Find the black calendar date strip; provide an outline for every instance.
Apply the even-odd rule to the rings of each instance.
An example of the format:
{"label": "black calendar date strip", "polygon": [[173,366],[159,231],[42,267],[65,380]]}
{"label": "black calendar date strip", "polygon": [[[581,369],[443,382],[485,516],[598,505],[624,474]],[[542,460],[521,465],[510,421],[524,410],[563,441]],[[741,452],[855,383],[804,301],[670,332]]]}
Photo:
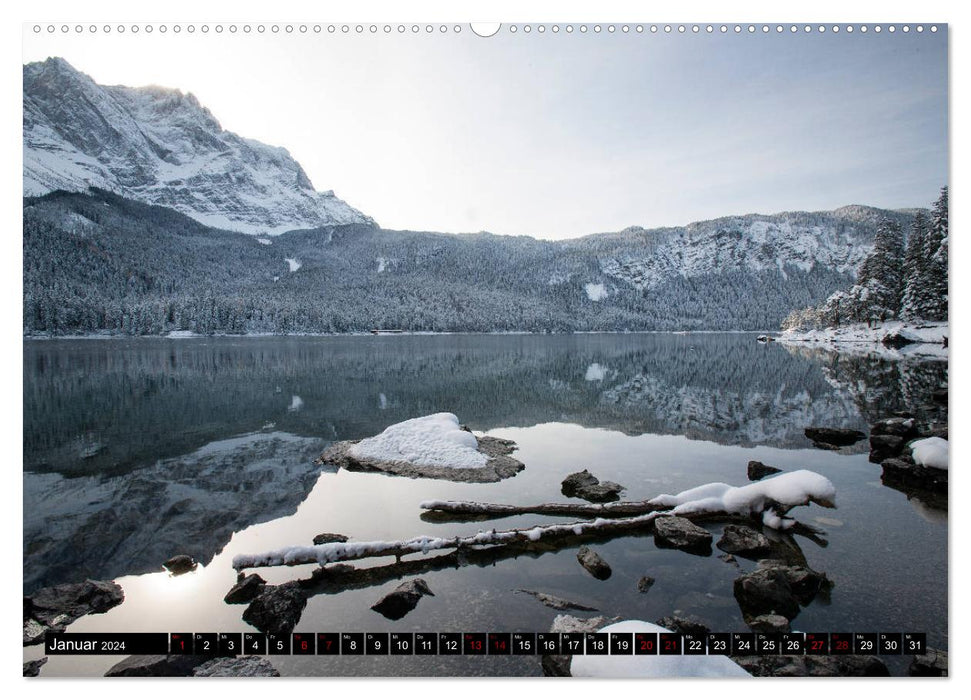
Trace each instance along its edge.
{"label": "black calendar date strip", "polygon": [[336,655],[359,656],[450,655],[496,656],[505,655],[710,655],[752,656],[761,655],[916,655],[926,653],[926,633],[719,633],[697,634],[663,633],[437,633],[353,632],[269,634],[255,632],[233,633],[136,633],[122,634],[100,633],[48,633],[44,642],[47,654],[187,654],[217,656],[255,655]]}

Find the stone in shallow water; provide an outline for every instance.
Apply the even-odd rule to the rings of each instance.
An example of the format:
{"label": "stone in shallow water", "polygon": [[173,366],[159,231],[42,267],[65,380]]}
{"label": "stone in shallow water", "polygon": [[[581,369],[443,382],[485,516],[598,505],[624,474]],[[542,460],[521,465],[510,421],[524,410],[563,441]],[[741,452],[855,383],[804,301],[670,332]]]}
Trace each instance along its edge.
{"label": "stone in shallow water", "polygon": [[654,538],[657,545],[670,547],[693,553],[701,553],[710,554],[711,548],[712,536],[710,532],[696,525],[689,520],[678,516],[665,516],[657,518],[654,522]]}
{"label": "stone in shallow water", "polygon": [[254,599],[243,613],[242,619],[263,632],[282,635],[289,635],[299,621],[307,602],[307,596],[298,582],[289,582],[278,586],[266,586],[263,592]]}
{"label": "stone in shallow water", "polygon": [[257,574],[250,574],[240,579],[230,590],[224,597],[225,602],[231,604],[239,604],[249,602],[263,592],[267,583],[262,577]]}
{"label": "stone in shallow water", "polygon": [[242,657],[213,659],[195,668],[192,675],[198,677],[279,677],[280,674],[267,659],[257,656],[244,656]]}
{"label": "stone in shallow water", "polygon": [[732,524],[727,524],[724,528],[722,536],[716,545],[720,550],[732,554],[738,554],[744,556],[756,556],[767,553],[771,548],[771,544],[765,535],[748,526]]}
{"label": "stone in shallow water", "polygon": [[769,475],[781,472],[781,469],[767,465],[759,461],[753,460],[748,462],[747,471],[747,476],[750,481],[757,481]]}
{"label": "stone in shallow water", "polygon": [[655,582],[654,578],[650,576],[644,576],[639,579],[637,584],[637,588],[639,592],[644,593],[648,592]]}
{"label": "stone in shallow water", "polygon": [[580,472],[572,473],[565,478],[561,485],[561,493],[568,497],[577,497],[591,502],[600,503],[617,501],[625,488],[617,483],[606,481],[601,482],[598,478],[585,469]]}
{"label": "stone in shallow water", "polygon": [[748,621],[748,625],[754,632],[771,633],[788,633],[790,630],[790,623],[788,619],[781,615],[768,614],[758,616]]}
{"label": "stone in shallow water", "polygon": [[710,632],[710,628],[700,619],[692,615],[673,615],[671,616],[666,616],[657,621],[656,624],[673,632],[684,634],[706,635]]}
{"label": "stone in shallow water", "polygon": [[608,579],[612,573],[611,567],[601,556],[585,545],[579,548],[577,554],[577,558],[582,567],[597,579],[602,580]]}
{"label": "stone in shallow water", "polygon": [[318,545],[330,543],[343,543],[348,541],[348,537],[344,535],[336,533],[320,533],[313,538],[313,544]]}
{"label": "stone in shallow water", "polygon": [[385,596],[370,608],[388,619],[397,620],[405,616],[415,608],[422,597],[426,595],[435,596],[424,579],[417,578],[401,584],[393,591]]}
{"label": "stone in shallow water", "polygon": [[577,603],[555,596],[541,592],[524,589],[518,589],[518,591],[532,596],[548,607],[559,610],[597,611],[597,608],[592,607]]}

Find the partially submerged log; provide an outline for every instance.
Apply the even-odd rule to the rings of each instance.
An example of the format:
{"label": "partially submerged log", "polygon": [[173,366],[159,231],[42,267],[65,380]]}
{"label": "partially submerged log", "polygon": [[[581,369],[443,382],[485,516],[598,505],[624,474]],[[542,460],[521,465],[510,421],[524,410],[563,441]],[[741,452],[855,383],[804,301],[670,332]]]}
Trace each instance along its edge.
{"label": "partially submerged log", "polygon": [[[313,546],[291,546],[257,554],[240,554],[233,558],[233,567],[238,570],[264,566],[294,566],[313,563],[326,564],[374,557],[401,556],[440,550],[538,543],[581,535],[614,536],[652,529],[656,518],[662,515],[677,515],[691,521],[706,520],[749,521],[758,517],[767,527],[815,535],[821,532],[786,515],[795,506],[817,503],[826,507],[835,507],[835,489],[829,480],[816,473],[800,470],[741,487],[735,487],[720,483],[709,484],[674,495],[664,494],[645,503],[656,509],[650,512],[629,517],[607,518],[502,530],[481,531],[473,535],[446,537],[421,536],[406,540],[345,543],[336,542]],[[499,505],[499,509],[508,514],[511,507]],[[471,505],[480,509],[484,504]],[[604,509],[612,506],[592,506]]]}

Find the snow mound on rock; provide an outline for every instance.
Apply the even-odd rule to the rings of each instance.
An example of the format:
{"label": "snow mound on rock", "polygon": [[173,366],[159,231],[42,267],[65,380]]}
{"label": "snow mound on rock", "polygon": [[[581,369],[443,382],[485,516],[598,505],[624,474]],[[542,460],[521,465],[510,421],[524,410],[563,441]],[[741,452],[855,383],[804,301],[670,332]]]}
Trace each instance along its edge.
{"label": "snow mound on rock", "polygon": [[914,441],[911,445],[912,456],[915,462],[923,466],[944,470],[949,470],[949,448],[948,441],[939,437],[932,437]]}
{"label": "snow mound on rock", "polygon": [[485,468],[488,460],[487,456],[478,451],[478,442],[473,434],[460,428],[458,418],[452,413],[438,413],[409,420],[390,426],[377,436],[363,440],[349,449],[348,454],[357,459],[394,462],[408,462],[415,465],[461,469]]}
{"label": "snow mound on rock", "polygon": [[[572,657],[571,672],[574,677],[623,678],[639,677],[650,678],[685,677],[750,677],[749,673],[725,656],[707,655],[614,655],[601,656],[586,655]],[[634,620],[628,620],[606,626],[598,631],[602,633],[658,633],[671,631],[655,624]]]}

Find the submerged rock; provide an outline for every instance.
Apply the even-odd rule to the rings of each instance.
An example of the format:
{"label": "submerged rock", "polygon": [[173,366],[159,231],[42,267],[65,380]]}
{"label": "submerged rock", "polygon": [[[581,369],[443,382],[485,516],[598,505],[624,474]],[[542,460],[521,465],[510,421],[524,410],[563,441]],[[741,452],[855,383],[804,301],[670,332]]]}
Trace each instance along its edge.
{"label": "submerged rock", "polygon": [[251,575],[241,576],[237,582],[224,597],[225,602],[231,604],[239,604],[249,602],[262,593],[266,586],[266,582],[262,577],[257,574],[249,574]]}
{"label": "submerged rock", "polygon": [[748,462],[747,471],[747,476],[750,481],[757,481],[769,475],[781,472],[782,470],[772,466],[766,465],[759,461],[753,460]]}
{"label": "submerged rock", "polygon": [[29,596],[23,597],[23,646],[41,643],[47,631],[60,632],[79,618],[88,614],[103,613],[124,601],[124,592],[118,584],[112,581],[87,580],[81,583],[59,585],[38,590]]}
{"label": "submerged rock", "polygon": [[284,635],[290,634],[298,622],[307,603],[307,596],[298,582],[290,582],[277,586],[268,586],[251,602],[242,615],[243,620],[265,633]]}
{"label": "submerged rock", "polygon": [[820,443],[825,445],[840,446],[838,447],[853,445],[866,437],[865,433],[858,430],[840,428],[810,427],[805,429],[805,436],[815,443]]}
{"label": "submerged rock", "polygon": [[839,677],[882,677],[890,675],[884,663],[876,656],[835,655],[828,656],[818,655],[804,655],[796,656],[763,656],[730,657],[752,675],[762,677],[797,677],[816,676]]}
{"label": "submerged rock", "polygon": [[49,661],[47,656],[41,658],[23,663],[23,677],[36,677],[39,675],[41,667]]}
{"label": "submerged rock", "polygon": [[602,557],[587,546],[583,545],[578,549],[577,558],[582,567],[597,579],[602,580],[608,579],[612,573],[611,567],[607,563]]}
{"label": "submerged rock", "polygon": [[347,542],[349,538],[343,534],[333,533],[320,533],[313,538],[313,544],[318,545],[330,543],[342,543]]}
{"label": "submerged rock", "polygon": [[914,656],[908,670],[909,676],[928,677],[944,677],[948,676],[948,652],[928,647],[926,654]]}
{"label": "submerged rock", "polygon": [[664,516],[657,518],[654,522],[654,538],[657,545],[670,547],[693,553],[711,553],[712,533],[684,518],[677,516]]}
{"label": "submerged rock", "polygon": [[268,659],[257,656],[241,656],[243,657],[213,659],[193,669],[192,675],[198,677],[279,677],[280,673],[275,668]]}
{"label": "submerged rock", "polygon": [[710,632],[710,628],[700,619],[692,615],[673,615],[671,616],[666,616],[657,621],[656,624],[673,632],[684,634],[706,635]]}
{"label": "submerged rock", "polygon": [[638,580],[637,584],[637,588],[639,592],[644,593],[648,592],[655,583],[655,579],[650,576],[643,576]]}
{"label": "submerged rock", "polygon": [[174,576],[178,576],[193,571],[197,568],[197,564],[191,556],[182,554],[172,557],[163,563],[163,567],[169,571]]}
{"label": "submerged rock", "polygon": [[601,481],[587,470],[585,470],[568,475],[561,484],[561,493],[568,497],[577,497],[591,502],[600,503],[619,501],[620,495],[626,488],[611,481]]}
{"label": "submerged rock", "polygon": [[397,620],[403,617],[416,607],[421,598],[425,595],[434,596],[424,579],[418,578],[400,584],[394,591],[385,596],[370,608],[390,620]]}
{"label": "submerged rock", "polygon": [[748,526],[732,524],[726,524],[722,536],[716,545],[720,550],[732,554],[753,557],[765,554],[771,549],[771,543],[765,535]]}
{"label": "submerged rock", "polygon": [[754,632],[771,633],[787,633],[791,630],[789,620],[782,615],[770,614],[758,616],[749,620],[747,624]]}
{"label": "submerged rock", "polygon": [[124,659],[110,668],[104,675],[108,677],[184,677],[193,675],[193,670],[213,657],[194,655],[133,655]]}
{"label": "submerged rock", "polygon": [[828,589],[831,584],[825,575],[801,566],[789,566],[777,561],[764,560],[759,562],[758,568],[735,579],[733,586],[733,592],[745,619],[752,619],[768,614],[780,615],[790,620],[794,619],[800,611],[800,605],[807,605],[822,589]]}
{"label": "submerged rock", "polygon": [[558,610],[597,611],[597,608],[591,607],[577,603],[555,596],[541,592],[524,589],[517,589],[517,592],[525,593],[534,597],[539,601],[548,607]]}

